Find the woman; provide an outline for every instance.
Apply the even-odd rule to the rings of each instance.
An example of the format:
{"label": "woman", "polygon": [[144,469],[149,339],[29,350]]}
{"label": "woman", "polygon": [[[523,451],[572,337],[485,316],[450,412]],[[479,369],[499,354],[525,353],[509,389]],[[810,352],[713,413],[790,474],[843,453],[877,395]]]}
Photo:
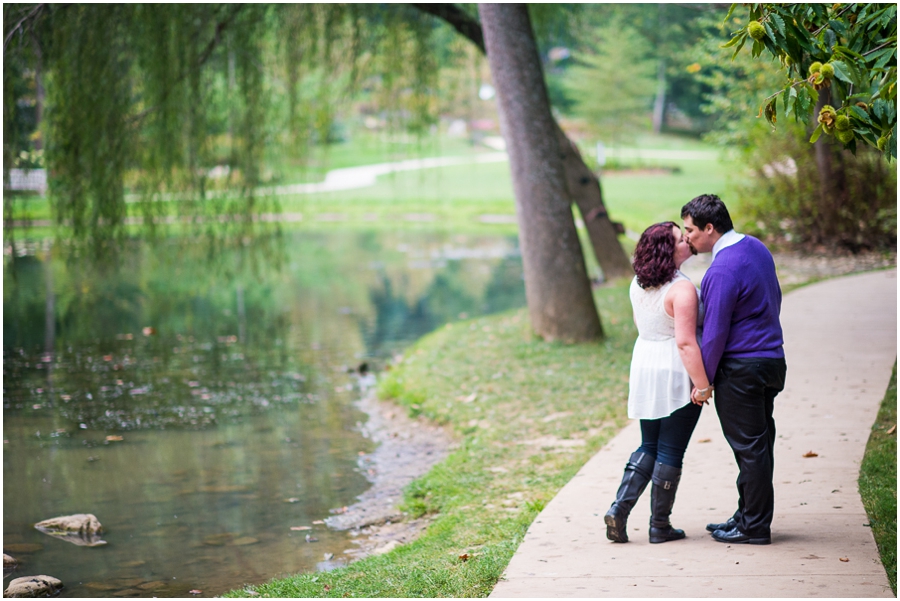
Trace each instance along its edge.
{"label": "woman", "polygon": [[[631,367],[628,406],[628,417],[641,420],[642,444],[630,457],[615,500],[605,517],[608,539],[617,542],[627,542],[626,524],[629,513],[649,482],[653,482],[651,495],[650,543],[659,543],[685,538],[684,532],[671,526],[669,519],[680,477],[685,450],[699,417],[702,406],[712,396],[712,388],[705,372],[697,339],[698,323],[702,323],[702,310],[697,289],[679,269],[683,262],[692,256],[693,252],[674,222],[664,222],[649,227],[641,236],[634,254],[635,277],[630,288],[634,319],[639,335],[634,348]],[[692,384],[697,389],[692,400]]]}

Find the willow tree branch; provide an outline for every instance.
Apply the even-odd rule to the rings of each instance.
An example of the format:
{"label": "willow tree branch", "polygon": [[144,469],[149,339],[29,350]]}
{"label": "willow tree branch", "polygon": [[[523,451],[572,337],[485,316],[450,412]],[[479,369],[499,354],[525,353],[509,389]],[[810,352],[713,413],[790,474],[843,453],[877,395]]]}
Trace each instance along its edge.
{"label": "willow tree branch", "polygon": [[36,17],[45,6],[45,4],[41,3],[35,6],[29,13],[16,23],[6,36],[4,40],[3,50],[5,54],[8,45],[12,37],[23,25],[27,21]]}
{"label": "willow tree branch", "polygon": [[[234,20],[244,7],[244,4],[236,4],[229,15],[223,20],[216,24],[215,31],[212,38],[204,49],[199,55],[197,60],[192,69],[199,69],[205,64],[221,41],[221,34]],[[134,116],[129,120],[132,125],[138,125],[150,114],[154,112],[159,108],[159,104],[148,108]],[[160,104],[166,100],[170,92],[180,83],[187,78],[191,71],[190,69],[186,72],[181,74],[163,93],[160,99]]]}
{"label": "willow tree branch", "polygon": [[474,18],[454,4],[450,3],[425,3],[417,4],[415,3],[410,5],[421,11],[439,18],[445,21],[452,26],[462,35],[474,43],[483,54],[487,54],[485,46],[482,28],[479,22]]}

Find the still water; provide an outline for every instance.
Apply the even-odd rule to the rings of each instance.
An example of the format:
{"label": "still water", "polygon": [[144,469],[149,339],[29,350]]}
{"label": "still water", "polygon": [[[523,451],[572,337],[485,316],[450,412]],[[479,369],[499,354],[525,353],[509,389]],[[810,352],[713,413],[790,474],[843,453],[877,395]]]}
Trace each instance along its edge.
{"label": "still water", "polygon": [[[463,235],[429,232],[290,232],[276,249],[257,251],[219,249],[211,262],[207,246],[127,244],[113,265],[60,259],[45,242],[7,253],[4,259],[3,547],[20,565],[3,580],[44,573],[64,581],[63,597],[98,597],[211,596],[277,576],[343,565],[353,547],[351,533],[328,529],[322,522],[336,508],[351,504],[369,485],[361,466],[374,445],[359,432],[366,416],[353,406],[367,380],[360,372],[377,372],[409,343],[444,323],[525,305],[522,270],[515,237]],[[34,530],[37,521],[77,513],[93,513],[103,525],[105,545],[81,547]]]}

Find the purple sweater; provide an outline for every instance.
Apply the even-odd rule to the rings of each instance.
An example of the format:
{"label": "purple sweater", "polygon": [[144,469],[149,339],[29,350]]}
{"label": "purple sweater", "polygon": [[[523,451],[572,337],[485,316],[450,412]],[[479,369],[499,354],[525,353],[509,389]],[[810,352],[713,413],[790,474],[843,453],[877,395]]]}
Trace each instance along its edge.
{"label": "purple sweater", "polygon": [[712,383],[721,358],[749,357],[784,358],[783,335],[779,318],[782,296],[771,254],[761,241],[746,235],[740,242],[719,251],[701,282],[701,297],[705,308],[701,352],[708,378]]}

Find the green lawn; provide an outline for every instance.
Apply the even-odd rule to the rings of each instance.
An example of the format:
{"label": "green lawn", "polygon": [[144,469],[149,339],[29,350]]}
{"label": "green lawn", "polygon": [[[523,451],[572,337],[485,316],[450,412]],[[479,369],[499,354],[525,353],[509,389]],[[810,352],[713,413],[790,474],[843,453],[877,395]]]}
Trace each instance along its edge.
{"label": "green lawn", "polygon": [[[515,210],[508,162],[441,167],[395,173],[380,177],[374,186],[337,192],[280,196],[275,199],[284,212],[302,214],[303,220],[297,227],[418,227],[422,224],[471,231],[515,231],[515,224],[484,223],[481,217],[501,215],[512,221]],[[632,162],[635,167],[665,166],[679,170],[667,175],[635,175],[614,173],[602,176],[604,199],[613,219],[624,223],[629,230],[639,233],[650,224],[664,220],[680,221],[680,206],[698,194],[710,192],[724,194],[727,165],[715,160],[694,160],[644,159]],[[371,136],[329,147],[327,160],[319,161],[330,168],[431,156],[468,156],[492,151],[474,148],[459,139],[435,139],[419,147],[412,144],[389,144],[375,140]],[[50,219],[50,210],[45,197],[22,197],[16,200],[16,216],[38,220]],[[298,169],[281,184],[302,181],[320,181],[324,176],[324,170],[303,171]],[[669,137],[655,137],[641,143],[656,147],[689,144]],[[690,141],[689,150],[714,151],[713,147]],[[178,210],[179,202],[170,202],[166,208],[171,213]],[[45,236],[47,230],[36,230],[29,235]],[[132,205],[132,214],[136,214],[136,206]],[[419,221],[424,216],[432,221]]]}

